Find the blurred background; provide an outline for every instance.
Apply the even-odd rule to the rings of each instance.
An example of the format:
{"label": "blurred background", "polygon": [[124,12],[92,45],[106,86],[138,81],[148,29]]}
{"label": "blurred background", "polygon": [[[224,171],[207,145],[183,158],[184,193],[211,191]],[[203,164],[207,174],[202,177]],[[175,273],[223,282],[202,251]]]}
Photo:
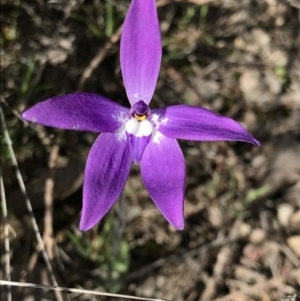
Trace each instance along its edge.
{"label": "blurred background", "polygon": [[[154,205],[143,187],[138,166],[133,166],[124,191],[116,205],[96,227],[87,232],[79,232],[83,174],[87,154],[97,134],[61,130],[28,124],[21,120],[19,114],[26,108],[55,95],[79,91],[98,93],[129,107],[120,71],[119,52],[120,27],[130,4],[129,0],[30,0],[1,0],[1,102],[8,130],[27,190],[57,281],[60,286],[88,289],[181,301],[232,300],[237,301],[260,300],[264,301],[279,300],[300,290],[300,33],[300,0],[157,0],[163,42],[163,59],[156,91],[151,104],[152,108],[181,103],[204,107],[237,120],[261,142],[261,147],[239,142],[180,142],[186,159],[187,175],[185,210],[186,225],[184,231],[175,231],[166,221]],[[20,189],[2,131],[1,136],[1,165],[8,211],[11,264],[11,277],[12,281],[52,284],[38,246],[22,193]],[[13,288],[13,300],[56,300],[53,292]],[[5,279],[4,220],[1,220],[1,280]],[[63,300],[101,300],[84,294],[64,294]],[[1,287],[2,300],[6,300],[5,287]]]}

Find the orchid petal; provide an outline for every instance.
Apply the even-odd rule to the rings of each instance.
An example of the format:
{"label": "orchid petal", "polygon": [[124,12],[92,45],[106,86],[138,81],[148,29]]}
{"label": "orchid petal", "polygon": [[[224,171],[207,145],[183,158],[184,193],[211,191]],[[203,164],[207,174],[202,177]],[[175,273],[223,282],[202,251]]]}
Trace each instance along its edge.
{"label": "orchid petal", "polygon": [[80,225],[80,229],[84,231],[93,227],[108,211],[116,201],[124,187],[127,178],[129,174],[131,162],[132,159],[130,149],[126,139],[118,140],[117,134],[103,133],[98,138],[93,145],[90,151],[86,165],[83,192],[83,205]]}
{"label": "orchid petal", "polygon": [[171,225],[173,225],[176,229],[181,230],[184,228],[184,218],[183,214],[185,182],[185,164],[183,155],[178,143],[175,139],[171,139],[161,135],[160,139],[156,142],[151,141],[147,146],[144,152],[141,162],[141,172],[144,185],[150,196],[158,208]]}
{"label": "orchid petal", "polygon": [[152,120],[157,130],[164,135],[171,138],[201,141],[243,141],[257,145],[261,144],[237,122],[227,117],[219,115],[209,110],[202,108],[183,105],[176,105],[165,108],[153,110],[152,113]]}
{"label": "orchid petal", "polygon": [[72,94],[57,96],[37,104],[22,114],[23,118],[28,121],[43,125],[65,129],[70,129],[82,131],[103,132],[113,132],[122,126],[125,121],[129,119],[130,115],[129,109],[126,108],[110,100],[96,94],[88,93],[72,93]]}
{"label": "orchid petal", "polygon": [[120,52],[121,67],[124,83],[129,100],[132,105],[138,101],[142,100],[147,104],[149,104],[154,92],[160,68],[162,48],[159,24],[155,0],[133,0],[131,4],[124,23],[121,39]]}

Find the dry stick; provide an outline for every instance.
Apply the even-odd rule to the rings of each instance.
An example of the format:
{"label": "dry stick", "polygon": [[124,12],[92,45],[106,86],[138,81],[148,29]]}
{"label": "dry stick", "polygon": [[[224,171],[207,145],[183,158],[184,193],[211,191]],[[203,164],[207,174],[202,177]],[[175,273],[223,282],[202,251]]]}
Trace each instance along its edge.
{"label": "dry stick", "polygon": [[37,262],[39,253],[40,251],[39,245],[37,245],[34,252],[32,254],[28,263],[27,268],[28,273],[34,272],[33,271],[35,266]]}
{"label": "dry stick", "polygon": [[[122,30],[122,26],[120,26],[116,31],[104,45],[105,46],[101,47],[95,57],[91,60],[89,64],[85,69],[82,74],[79,81],[78,91],[84,90],[83,89],[86,82],[91,76],[93,72],[105,58],[109,52],[113,51],[112,50],[120,39],[121,34]],[[176,2],[187,2],[200,5],[208,3],[213,2],[213,0],[176,0]],[[161,0],[157,2],[157,7],[162,7],[173,2],[173,0]]]}
{"label": "dry stick", "polygon": [[57,159],[58,158],[59,148],[58,144],[55,144],[52,148],[50,154],[49,161],[48,165],[50,173],[46,180],[45,185],[45,189],[44,202],[45,206],[44,219],[44,226],[43,239],[50,262],[53,258],[53,244],[54,246],[53,239],[53,197],[54,179],[53,174]]}
{"label": "dry stick", "polygon": [[[58,157],[59,147],[56,143],[52,148],[50,152],[49,162],[48,165],[50,173],[45,182],[45,188],[44,203],[45,207],[44,218],[44,225],[43,240],[45,247],[50,263],[53,259],[53,248],[54,244],[53,239],[53,187],[54,189],[53,171]],[[38,257],[39,249],[37,249],[31,258],[28,265],[28,270],[33,270],[36,263]]]}
{"label": "dry stick", "polygon": [[89,294],[89,295],[104,296],[108,297],[121,298],[134,300],[151,301],[169,301],[166,299],[149,298],[133,296],[121,294],[108,293],[104,292],[100,292],[93,290],[78,289],[72,288],[61,287],[40,285],[31,283],[21,283],[17,282],[7,281],[0,280],[0,285],[8,285],[20,287],[29,287],[46,290],[51,290],[70,293]]}
{"label": "dry stick", "polygon": [[[12,145],[12,142],[9,135],[2,110],[2,105],[0,108],[0,113],[1,121],[5,139],[8,149],[12,162],[13,166],[15,169],[17,179],[22,193],[24,197],[26,206],[29,213],[31,222],[33,229],[44,259],[51,281],[54,286],[58,285],[55,277],[53,273],[53,270],[48,257],[47,253],[46,253],[44,244],[40,233],[38,227],[32,208],[25,186],[18,164],[16,158]],[[58,301],[64,301],[59,291],[58,293],[55,294]]]}
{"label": "dry stick", "polygon": [[78,90],[82,90],[86,82],[91,76],[93,72],[99,65],[102,62],[106,56],[112,49],[118,41],[119,41],[122,29],[122,26],[117,29],[117,30],[111,37],[109,41],[105,43],[103,47],[99,50],[96,56],[91,60],[89,64],[85,69],[79,81],[79,85]]}
{"label": "dry stick", "polygon": [[127,281],[140,278],[141,277],[148,274],[154,270],[161,267],[168,262],[174,262],[179,260],[181,261],[186,259],[187,258],[195,256],[200,256],[208,252],[209,250],[232,243],[237,242],[238,238],[234,239],[230,239],[229,237],[224,238],[223,237],[219,238],[218,238],[213,241],[189,251],[185,250],[182,251],[177,254],[173,254],[167,257],[161,258],[135,272],[133,272],[125,277],[126,282]]}
{"label": "dry stick", "polygon": [[[7,280],[9,281],[11,280],[10,273],[10,252],[9,237],[9,233],[7,216],[7,212],[6,199],[3,181],[2,175],[2,171],[0,168],[0,179],[1,201],[4,223],[4,237],[5,257],[5,271]],[[7,301],[11,301],[12,300],[11,289],[11,285],[6,288],[8,289],[7,294]]]}
{"label": "dry stick", "polygon": [[[217,261],[214,267],[213,272],[213,276],[209,278],[206,284],[206,287],[199,301],[203,301],[212,300],[217,291],[217,287],[220,282],[223,273],[226,267],[230,264],[232,255],[232,251],[233,246],[227,245],[222,247],[218,253],[217,257]],[[230,231],[229,235],[229,239],[235,240],[239,238],[239,232],[241,221],[237,220]]]}
{"label": "dry stick", "polygon": [[280,243],[280,245],[278,242],[278,246],[282,253],[283,252],[286,256],[296,268],[300,268],[300,261],[293,251],[285,244]]}
{"label": "dry stick", "polygon": [[[48,257],[51,263],[53,259],[53,248],[54,244],[53,239],[53,187],[54,189],[53,170],[57,160],[59,149],[59,147],[56,143],[52,148],[50,152],[49,161],[48,165],[50,173],[45,182],[45,186],[44,203],[45,207],[44,216],[44,225],[43,240]],[[28,271],[32,272],[34,268],[37,261],[40,249],[38,245],[36,249],[32,255],[29,261],[28,266]]]}

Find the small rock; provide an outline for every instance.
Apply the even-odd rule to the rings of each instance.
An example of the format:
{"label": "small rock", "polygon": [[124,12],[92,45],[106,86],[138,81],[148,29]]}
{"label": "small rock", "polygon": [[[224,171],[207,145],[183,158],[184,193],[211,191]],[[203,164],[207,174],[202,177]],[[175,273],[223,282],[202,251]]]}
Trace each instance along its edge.
{"label": "small rock", "polygon": [[262,165],[266,164],[266,159],[265,155],[261,154],[256,156],[255,156],[252,161],[252,165],[254,168],[258,168],[264,166]]}
{"label": "small rock", "polygon": [[284,203],[280,205],[277,212],[277,215],[279,222],[280,225],[286,228],[287,227],[288,227],[290,219],[292,215],[294,210],[292,206],[291,205],[287,203]]}
{"label": "small rock", "polygon": [[146,279],[147,280],[143,282],[143,284],[138,287],[137,288],[136,290],[137,294],[147,296],[145,297],[150,297],[154,295],[156,290],[156,282],[154,277],[150,277]]}
{"label": "small rock", "polygon": [[220,208],[214,205],[212,205],[212,206],[208,208],[208,212],[210,223],[211,223],[213,227],[217,228],[221,226],[222,220],[222,214]]}
{"label": "small rock", "polygon": [[292,236],[287,239],[287,243],[288,245],[292,250],[295,254],[296,256],[300,258],[300,235],[294,235],[296,236]]}
{"label": "small rock", "polygon": [[273,50],[263,52],[265,53],[264,54],[263,60],[264,58],[266,62],[267,63],[278,66],[286,66],[288,62],[288,58],[287,53],[282,50],[278,49],[271,49]]}
{"label": "small rock", "polygon": [[265,231],[259,228],[255,228],[250,235],[249,239],[251,243],[255,244],[257,244],[255,245],[260,244],[264,241],[266,236]]}
{"label": "small rock", "polygon": [[261,247],[260,246],[256,246],[252,244],[247,244],[249,245],[246,245],[243,251],[243,255],[249,260],[253,262],[258,262],[261,258],[263,255],[263,251]]}
{"label": "small rock", "polygon": [[258,70],[248,68],[242,73],[239,79],[239,83],[240,89],[246,102],[251,106],[254,104],[262,109],[268,103],[270,102],[270,95],[268,87],[266,85],[265,80],[261,74]]}
{"label": "small rock", "polygon": [[255,300],[254,298],[250,298],[249,296],[242,292],[236,291],[233,292],[223,297],[215,299],[217,301],[251,301]]}
{"label": "small rock", "polygon": [[300,210],[298,210],[298,211],[291,215],[290,220],[290,226],[292,230],[300,230]]}
{"label": "small rock", "polygon": [[157,282],[157,287],[160,288],[161,288],[166,285],[166,278],[164,276],[160,275],[157,277],[156,284]]}
{"label": "small rock", "polygon": [[252,30],[252,36],[254,40],[260,47],[260,48],[265,49],[263,48],[268,48],[271,40],[270,35],[265,31],[259,28],[256,28]]}
{"label": "small rock", "polygon": [[239,231],[239,236],[241,237],[245,237],[249,235],[251,231],[251,227],[250,225],[246,223],[242,223],[240,226]]}
{"label": "small rock", "polygon": [[274,71],[270,70],[266,70],[265,73],[265,80],[268,87],[270,91],[273,95],[278,95],[281,91],[282,88],[281,85],[280,81],[278,77],[275,73]]}
{"label": "small rock", "polygon": [[288,278],[287,278],[290,283],[296,286],[297,285],[299,285],[300,287],[300,268],[292,270],[288,275]]}
{"label": "small rock", "polygon": [[47,57],[50,63],[50,64],[54,65],[54,66],[62,63],[67,60],[68,56],[68,54],[65,50],[59,49],[51,49],[47,51]]}
{"label": "small rock", "polygon": [[279,262],[280,258],[280,247],[278,243],[274,241],[270,240],[265,242],[262,249],[263,249],[263,255],[261,259],[261,263],[264,268],[268,268],[269,269],[273,266],[274,262]]}
{"label": "small rock", "polygon": [[237,265],[235,269],[235,275],[236,279],[242,280],[246,282],[257,283],[261,283],[266,280],[266,277],[260,273],[249,268],[247,268],[241,265]]}

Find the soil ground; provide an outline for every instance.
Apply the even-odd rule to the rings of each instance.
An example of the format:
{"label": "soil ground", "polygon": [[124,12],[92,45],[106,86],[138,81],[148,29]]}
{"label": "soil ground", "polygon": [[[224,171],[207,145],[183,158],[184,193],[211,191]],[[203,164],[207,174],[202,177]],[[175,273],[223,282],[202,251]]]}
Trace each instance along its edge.
{"label": "soil ground", "polygon": [[[219,300],[250,301],[295,300],[300,291],[300,36],[300,0],[157,0],[163,43],[163,58],[157,88],[151,104],[152,108],[182,103],[204,107],[237,120],[260,141],[261,147],[239,142],[197,142],[179,141],[186,159],[187,175],[185,207],[185,229],[177,232],[168,224],[154,205],[141,183],[139,167],[134,166],[120,200],[98,226],[87,232],[80,232],[78,228],[80,215],[83,174],[87,154],[97,135],[35,126],[23,122],[17,115],[25,109],[51,96],[79,91],[95,92],[129,107],[120,72],[119,53],[120,29],[130,1],[110,0],[35,1],[1,0],[1,101],[7,125],[23,178],[59,285],[63,286],[174,300],[196,301]],[[12,281],[51,284],[43,259],[40,254],[24,200],[2,134],[1,141],[1,164],[8,209],[11,267]],[[33,289],[13,289],[13,300],[56,300],[52,291],[44,292]],[[1,223],[1,279],[5,279],[4,219]],[[104,300],[90,295],[63,295],[64,300]],[[53,197],[53,212],[45,211],[45,187],[50,187],[47,196]],[[5,288],[1,286],[1,300],[6,300]],[[55,185],[52,193],[49,181]]]}

